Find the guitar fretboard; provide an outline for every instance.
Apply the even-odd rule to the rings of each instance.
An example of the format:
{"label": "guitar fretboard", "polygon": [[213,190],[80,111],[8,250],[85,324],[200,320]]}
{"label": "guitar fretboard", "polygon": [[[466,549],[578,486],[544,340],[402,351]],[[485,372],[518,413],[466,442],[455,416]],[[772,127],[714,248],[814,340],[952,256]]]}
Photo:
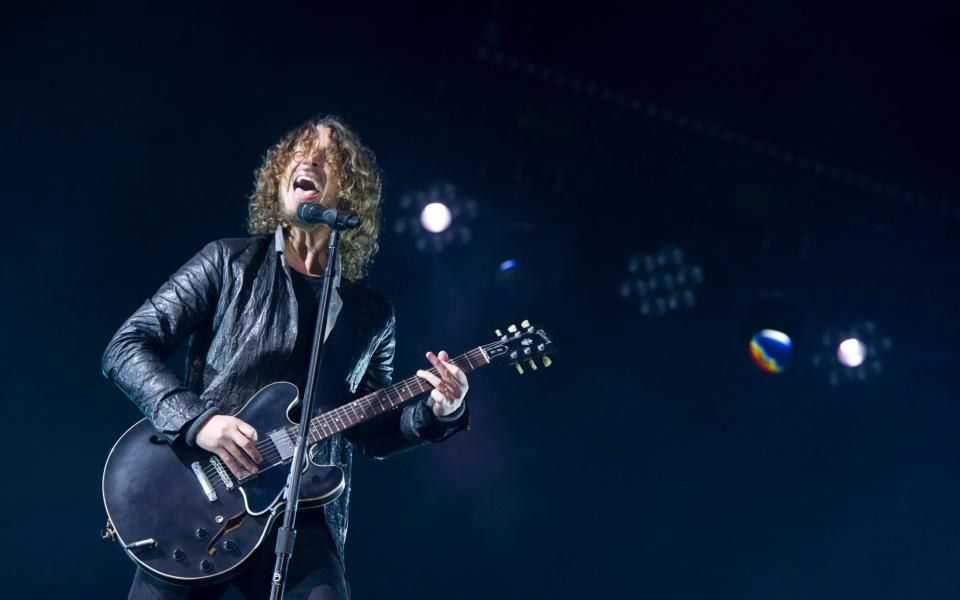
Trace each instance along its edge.
{"label": "guitar fretboard", "polygon": [[[430,391],[434,388],[427,380],[414,376],[366,395],[353,401],[313,418],[310,425],[309,443],[316,443],[344,430],[364,422],[399,406],[404,402],[420,394]],[[490,363],[488,356],[480,346],[449,361],[463,371],[467,373]],[[434,367],[426,371],[435,375],[440,376]]]}

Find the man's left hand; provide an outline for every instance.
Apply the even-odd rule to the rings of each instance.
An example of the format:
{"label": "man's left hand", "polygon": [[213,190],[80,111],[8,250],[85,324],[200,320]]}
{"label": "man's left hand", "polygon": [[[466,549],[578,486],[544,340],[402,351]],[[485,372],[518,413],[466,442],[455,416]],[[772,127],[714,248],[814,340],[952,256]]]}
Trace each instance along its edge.
{"label": "man's left hand", "polygon": [[434,388],[431,393],[430,397],[432,401],[432,411],[437,416],[446,416],[454,413],[459,409],[468,390],[469,385],[465,373],[455,365],[449,362],[449,357],[446,351],[441,351],[438,356],[430,352],[426,352],[426,357],[437,370],[439,377],[427,371],[419,370],[416,375],[429,382]]}

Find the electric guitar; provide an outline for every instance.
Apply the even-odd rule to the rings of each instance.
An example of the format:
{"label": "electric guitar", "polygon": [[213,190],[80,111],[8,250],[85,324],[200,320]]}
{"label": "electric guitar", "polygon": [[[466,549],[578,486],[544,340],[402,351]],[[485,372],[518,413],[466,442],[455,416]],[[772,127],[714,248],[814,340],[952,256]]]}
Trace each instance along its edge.
{"label": "electric guitar", "polygon": [[[182,585],[214,583],[233,574],[263,542],[285,505],[282,496],[299,430],[288,414],[300,401],[298,388],[289,382],[277,382],[260,389],[235,415],[255,428],[259,434],[258,449],[263,458],[258,473],[237,479],[218,456],[182,443],[171,444],[160,438],[148,420],[142,419],[123,434],[111,450],[104,469],[102,491],[108,519],[103,538],[117,541],[133,561],[155,577]],[[426,380],[414,376],[364,396],[311,419],[308,440],[311,458],[315,445],[340,432],[400,406],[404,402],[433,388]],[[497,330],[497,341],[476,348],[450,361],[466,373],[493,362],[514,365],[522,375],[524,363],[536,370],[538,358],[545,367],[552,364],[548,354],[556,350],[546,333],[524,321],[521,328],[511,325],[506,335]],[[308,459],[302,475],[300,508],[315,508],[335,500],[345,488],[345,476],[337,465],[319,465]]]}

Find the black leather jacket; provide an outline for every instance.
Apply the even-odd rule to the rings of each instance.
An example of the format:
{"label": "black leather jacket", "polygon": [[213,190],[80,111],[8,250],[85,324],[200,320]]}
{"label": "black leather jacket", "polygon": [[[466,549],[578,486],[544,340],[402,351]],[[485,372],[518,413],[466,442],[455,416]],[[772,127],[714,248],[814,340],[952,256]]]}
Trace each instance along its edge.
{"label": "black leather jacket", "polygon": [[[220,240],[208,244],[176,273],[123,324],[109,343],[103,356],[103,373],[127,394],[166,439],[178,444],[192,422],[214,412],[234,413],[263,386],[278,380],[297,338],[297,303],[283,248],[283,236],[279,228],[276,235]],[[322,375],[329,389],[321,389],[319,410],[326,410],[391,383],[395,342],[395,317],[391,303],[369,288],[345,279],[339,281],[340,311],[328,338]],[[341,558],[347,529],[353,447],[368,457],[380,458],[427,443],[441,441],[467,425],[467,410],[456,420],[437,419],[423,401],[415,401],[332,438],[318,448],[315,458],[321,464],[337,464],[345,470],[347,486],[340,498],[324,507],[324,516]],[[190,337],[185,381],[180,379],[164,362],[172,350]]]}

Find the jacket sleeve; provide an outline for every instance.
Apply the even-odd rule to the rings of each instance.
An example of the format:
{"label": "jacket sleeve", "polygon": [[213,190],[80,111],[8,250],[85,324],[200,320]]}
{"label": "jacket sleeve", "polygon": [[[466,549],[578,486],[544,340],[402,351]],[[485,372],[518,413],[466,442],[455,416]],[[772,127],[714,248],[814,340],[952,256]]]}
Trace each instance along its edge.
{"label": "jacket sleeve", "polygon": [[108,344],[102,359],[103,375],[113,382],[132,400],[165,438],[172,442],[187,424],[207,410],[200,398],[186,387],[165,362],[174,349],[200,327],[215,311],[222,283],[222,253],[218,242],[211,242],[182,267],[120,327]]}
{"label": "jacket sleeve", "polygon": [[[442,441],[461,430],[467,428],[469,416],[466,399],[457,412],[447,417],[441,418],[436,417],[424,398],[408,401],[401,409],[387,412],[345,432],[348,439],[365,457],[381,459],[415,447]],[[386,326],[358,389],[358,395],[363,395],[391,385],[396,342],[395,335],[395,313],[391,305]]]}

